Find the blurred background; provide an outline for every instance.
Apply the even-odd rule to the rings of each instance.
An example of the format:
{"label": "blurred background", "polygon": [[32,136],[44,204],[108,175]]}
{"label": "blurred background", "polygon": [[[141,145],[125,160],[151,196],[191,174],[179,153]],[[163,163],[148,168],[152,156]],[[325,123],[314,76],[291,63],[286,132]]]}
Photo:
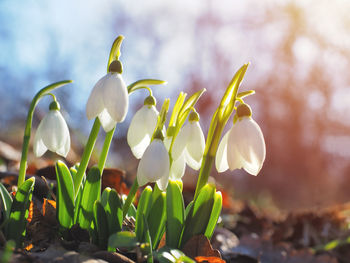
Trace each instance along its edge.
{"label": "blurred background", "polygon": [[[197,105],[203,129],[207,131],[211,117],[235,71],[244,63],[251,62],[240,90],[256,89],[256,94],[245,101],[251,105],[254,119],[260,124],[266,140],[267,156],[264,166],[257,178],[240,171],[228,172],[221,174],[212,173],[219,184],[224,185],[226,190],[237,198],[253,200],[258,203],[267,200],[282,209],[292,209],[323,206],[345,202],[350,199],[350,22],[350,2],[344,0],[294,1],[290,0],[270,1],[248,0],[243,1],[221,0],[166,1],[158,0],[140,1],[114,1],[110,0],[90,1],[38,1],[0,0],[0,140],[20,149],[26,114],[31,100],[37,91],[50,83],[70,78],[75,82],[56,91],[63,112],[73,135],[73,151],[77,160],[93,123],[85,118],[85,104],[92,87],[106,72],[106,65],[110,48],[117,35],[124,34],[121,59],[124,66],[124,79],[129,84],[141,78],[156,78],[168,81],[168,86],[153,88],[158,101],[158,110],[164,98],[170,97],[173,106],[177,95],[181,91],[192,93],[203,88],[208,89]],[[141,105],[147,92],[141,91],[130,95],[130,108],[126,122],[118,125],[112,152],[109,156],[108,165],[126,170],[129,177],[135,176],[137,162],[124,141],[129,121],[134,113]],[[36,112],[34,123],[35,127],[48,109],[49,99],[43,99]],[[187,168],[186,181],[196,180],[197,173]]]}

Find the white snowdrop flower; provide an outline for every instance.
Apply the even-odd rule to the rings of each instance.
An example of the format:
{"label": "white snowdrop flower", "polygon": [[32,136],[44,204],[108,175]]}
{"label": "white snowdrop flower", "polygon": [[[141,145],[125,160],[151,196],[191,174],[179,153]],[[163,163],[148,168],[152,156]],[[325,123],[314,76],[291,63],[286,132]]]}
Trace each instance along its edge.
{"label": "white snowdrop flower", "polygon": [[237,108],[237,121],[233,126],[223,137],[221,142],[220,142],[216,156],[216,167],[218,172],[225,172],[228,168],[231,170],[243,168],[246,172],[256,176],[261,169],[266,155],[266,148],[264,138],[261,130],[259,126],[251,117],[251,108],[246,104],[240,104]]}
{"label": "white snowdrop flower", "polygon": [[197,112],[191,112],[188,123],[182,128],[175,139],[174,144],[172,150],[172,157],[174,161],[180,158],[182,154],[184,154],[185,160],[188,165],[193,169],[197,170],[200,168],[205,146],[205,140],[203,132],[199,124],[199,117]]}
{"label": "white snowdrop flower", "polygon": [[128,109],[128,94],[127,87],[121,75],[121,63],[118,61],[113,61],[110,66],[110,72],[100,79],[95,85],[88,99],[86,107],[86,115],[89,120],[98,117],[103,129],[107,132],[113,129],[118,122],[123,122],[126,116]]}
{"label": "white snowdrop flower", "polygon": [[170,165],[168,152],[165,147],[163,141],[159,137],[155,137],[155,138],[147,148],[144,153],[139,163],[137,171],[137,180],[140,187],[150,182],[156,182],[160,190],[165,191],[168,183],[169,177],[169,167]]}
{"label": "white snowdrop flower", "polygon": [[138,159],[140,159],[144,153],[147,147],[150,143],[152,136],[157,124],[158,115],[159,113],[155,107],[156,102],[154,96],[150,96],[145,99],[143,107],[137,111],[133,117],[128,130],[127,137],[127,141],[134,155]]}
{"label": "white snowdrop flower", "polygon": [[66,123],[64,119],[59,110],[60,108],[58,102],[55,101],[50,104],[50,110],[47,115],[43,118],[38,127],[34,139],[33,148],[34,154],[38,157],[42,156],[47,150],[54,152],[64,157],[66,157],[70,149],[70,136],[68,128]]}

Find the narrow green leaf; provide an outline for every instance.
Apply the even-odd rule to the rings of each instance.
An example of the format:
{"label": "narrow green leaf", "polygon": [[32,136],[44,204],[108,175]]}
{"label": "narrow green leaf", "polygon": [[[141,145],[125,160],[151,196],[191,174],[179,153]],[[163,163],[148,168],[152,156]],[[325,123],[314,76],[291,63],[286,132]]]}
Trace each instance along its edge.
{"label": "narrow green leaf", "polygon": [[80,207],[78,215],[78,223],[82,229],[91,229],[91,224],[93,220],[93,205],[95,201],[100,199],[101,183],[101,177],[99,169],[96,167],[92,167],[89,171],[86,178],[86,182],[83,190],[81,204],[80,202]]}
{"label": "narrow green leaf", "polygon": [[102,249],[106,250],[107,248],[108,240],[109,236],[109,232],[107,216],[105,212],[104,208],[100,201],[95,201],[94,204],[93,208],[94,218],[94,229],[96,230],[98,239],[98,246]]}
{"label": "narrow green leaf", "polygon": [[57,183],[57,213],[56,213],[58,221],[63,228],[68,229],[72,226],[73,221],[74,217],[74,197],[75,197],[73,180],[70,172],[66,165],[62,161],[58,161],[55,167],[56,171]]}
{"label": "narrow green leaf", "polygon": [[4,212],[5,220],[7,220],[10,216],[11,209],[12,203],[12,198],[10,194],[2,183],[0,181],[0,205],[2,209]]}
{"label": "narrow green leaf", "polygon": [[201,96],[206,90],[207,89],[203,89],[199,91],[198,91],[191,96],[183,105],[180,111],[178,116],[177,125],[175,126],[182,126],[186,120],[188,115],[189,114],[192,107],[194,107],[197,102]]}
{"label": "narrow green leaf", "polygon": [[181,108],[182,108],[184,101],[187,95],[186,93],[182,92],[181,91],[175,103],[171,116],[169,123],[169,127],[175,126],[177,119],[179,113]]}
{"label": "narrow green leaf", "polygon": [[201,190],[198,195],[193,204],[192,208],[189,213],[186,219],[184,224],[183,231],[180,244],[180,248],[192,237],[200,234],[204,234],[207,228],[208,223],[210,219],[214,201],[215,190],[216,190],[215,186],[211,184],[206,184]]}
{"label": "narrow green leaf", "polygon": [[181,191],[178,185],[175,181],[170,180],[167,188],[166,195],[166,204],[167,202],[166,211],[167,216],[166,229],[166,246],[174,248],[178,248],[181,234],[181,231],[183,227],[184,219],[184,203]]}
{"label": "narrow green leaf", "polygon": [[[76,196],[75,203],[74,217],[73,224],[79,223],[78,222],[78,217],[80,210],[80,206],[83,194],[83,190],[86,182],[86,176],[84,172],[83,176],[81,184],[80,184],[78,192]],[[71,172],[73,176],[73,183],[74,181],[74,176],[76,176],[76,173],[72,172],[74,173]]]}
{"label": "narrow green leaf", "polygon": [[143,80],[139,80],[131,84],[127,87],[128,91],[129,94],[141,88],[144,88],[145,86],[154,85],[166,85],[167,83],[166,81],[154,79],[141,79]]}
{"label": "narrow green leaf", "polygon": [[192,200],[187,206],[185,210],[185,219],[186,219],[188,215],[192,208],[193,204],[194,201]]}
{"label": "narrow green leaf", "polygon": [[255,90],[247,90],[249,91],[240,92],[237,94],[237,98],[241,98],[241,99],[251,95],[255,94]]}
{"label": "narrow green leaf", "polygon": [[[155,131],[158,130],[163,131],[163,127],[164,127],[168,111],[170,102],[170,99],[165,99],[159,114],[158,117],[157,124],[155,130]],[[156,133],[153,133],[153,137],[155,134]],[[164,136],[166,135],[164,134],[163,134]],[[153,138],[152,139],[153,141]]]}
{"label": "narrow green leaf", "polygon": [[215,193],[214,198],[214,202],[212,210],[208,224],[205,232],[204,235],[210,240],[214,231],[219,217],[221,212],[222,206],[222,195],[219,191]]}
{"label": "narrow green leaf", "polygon": [[148,249],[146,250],[147,254],[147,262],[149,263],[153,263],[152,245],[152,243],[149,229],[147,221],[145,216],[143,214],[142,217],[144,227],[144,231],[143,235],[146,243],[148,243]]}
{"label": "narrow green leaf", "polygon": [[139,243],[137,239],[136,234],[133,232],[126,231],[122,231],[111,235],[108,240],[108,245],[109,247],[118,248],[132,248],[137,247]]}
{"label": "narrow green leaf", "polygon": [[166,193],[164,192],[160,192],[159,195],[156,191],[156,186],[154,192],[153,190],[152,199],[152,206],[147,220],[153,248],[155,251],[158,246],[160,241],[165,230],[166,214]]}
{"label": "narrow green leaf", "polygon": [[115,189],[107,188],[102,192],[101,203],[105,210],[108,222],[109,234],[112,234],[121,231],[123,218],[122,205],[122,203]]}
{"label": "narrow green leaf", "polygon": [[136,235],[139,241],[142,242],[144,237],[143,235],[144,231],[144,226],[142,217],[145,216],[147,219],[148,215],[149,209],[152,203],[151,197],[152,195],[152,188],[148,185],[143,191],[140,198],[137,209],[136,217],[135,230]]}
{"label": "narrow green leaf", "polygon": [[6,230],[6,234],[7,240],[14,240],[17,248],[21,247],[23,238],[25,234],[26,220],[29,213],[28,209],[32,198],[32,194],[35,182],[35,178],[31,177],[24,182],[18,189],[15,196],[11,207],[11,211],[9,219]]}

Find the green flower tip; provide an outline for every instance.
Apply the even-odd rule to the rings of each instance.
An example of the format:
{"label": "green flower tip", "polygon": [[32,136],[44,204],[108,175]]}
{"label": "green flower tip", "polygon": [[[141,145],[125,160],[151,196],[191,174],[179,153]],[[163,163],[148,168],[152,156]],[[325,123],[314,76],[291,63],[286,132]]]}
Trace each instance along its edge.
{"label": "green flower tip", "polygon": [[51,102],[49,106],[49,110],[55,110],[59,111],[60,109],[60,104],[56,101],[52,101],[54,102]]}
{"label": "green flower tip", "polygon": [[189,116],[189,121],[191,122],[196,121],[194,122],[198,122],[200,118],[198,113],[194,111],[192,111]]}
{"label": "green flower tip", "polygon": [[155,133],[153,138],[155,139],[159,139],[163,141],[164,139],[164,137],[162,131],[159,129],[157,129]]}
{"label": "green flower tip", "polygon": [[109,69],[107,70],[111,73],[115,73],[122,74],[123,68],[122,64],[119,60],[116,60],[112,61],[110,65],[109,64]]}
{"label": "green flower tip", "polygon": [[238,106],[236,112],[236,114],[238,118],[247,117],[251,117],[252,115],[252,111],[249,105],[247,104],[243,103],[239,105]]}
{"label": "green flower tip", "polygon": [[156,104],[156,100],[154,96],[150,95],[151,96],[146,97],[144,101],[144,105],[151,106],[155,106]]}

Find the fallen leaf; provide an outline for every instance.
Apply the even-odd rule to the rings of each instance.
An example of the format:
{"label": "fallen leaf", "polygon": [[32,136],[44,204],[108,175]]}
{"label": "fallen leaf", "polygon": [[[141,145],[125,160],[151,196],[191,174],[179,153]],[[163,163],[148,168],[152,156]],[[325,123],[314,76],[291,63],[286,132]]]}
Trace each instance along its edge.
{"label": "fallen leaf", "polygon": [[212,248],[210,242],[206,236],[202,235],[197,235],[193,237],[185,244],[185,245],[182,250],[186,255],[192,258],[201,257],[216,257],[221,259],[221,256],[219,251]]}
{"label": "fallen leaf", "polygon": [[220,259],[222,258],[214,257],[205,257],[199,256],[201,257],[195,257],[196,262],[211,263],[224,263],[227,261]]}

